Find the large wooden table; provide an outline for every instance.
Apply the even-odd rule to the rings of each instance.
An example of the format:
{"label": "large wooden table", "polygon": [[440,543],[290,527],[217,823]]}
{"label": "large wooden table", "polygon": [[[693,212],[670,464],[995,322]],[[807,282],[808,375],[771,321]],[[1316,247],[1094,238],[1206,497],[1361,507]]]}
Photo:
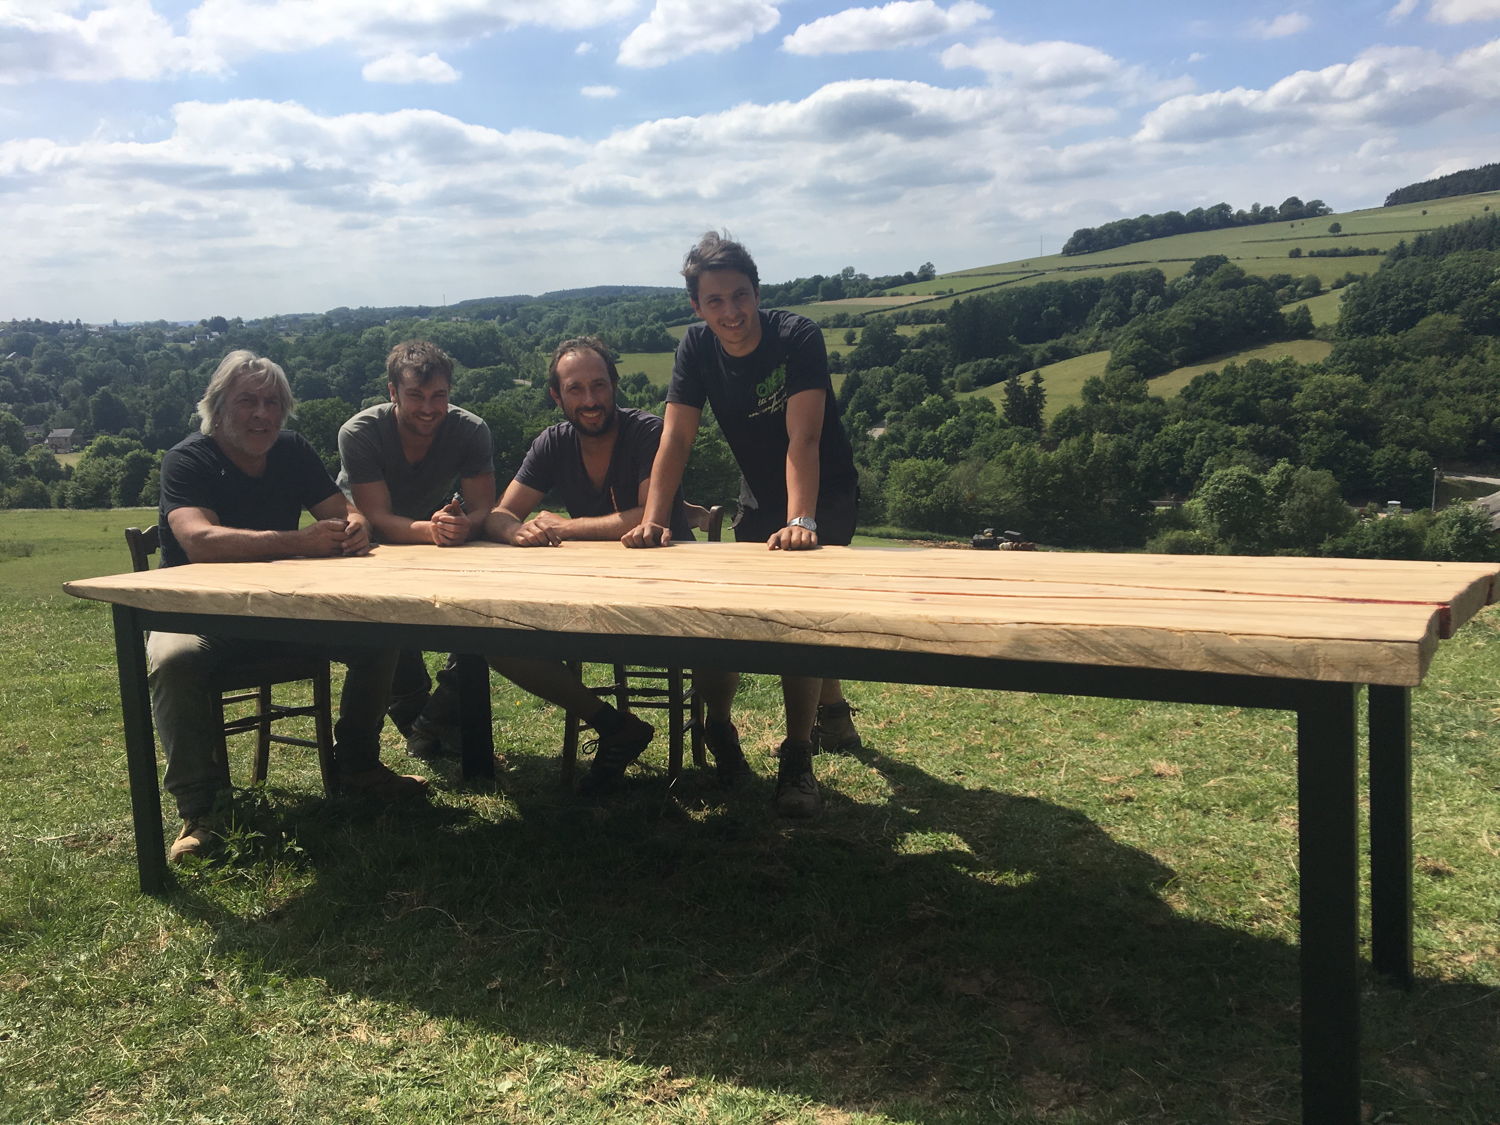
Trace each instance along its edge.
{"label": "large wooden table", "polygon": [[147,696],[142,631],[152,629],[649,664],[705,665],[871,680],[1282,709],[1296,712],[1300,868],[1303,1116],[1308,1123],[1358,1121],[1358,995],[1357,701],[1361,687],[1369,686],[1372,961],[1376,969],[1408,984],[1411,976],[1410,689],[1420,683],[1438,644],[1496,596],[1497,567],[1491,565],[1295,559],[838,548],[788,554],[750,545],[696,544],[643,552],[600,543],[551,549],[383,547],[367,558],[197,565],[71,582],[70,594],[112,602],[141,884],[153,893],[167,885],[157,769]]}

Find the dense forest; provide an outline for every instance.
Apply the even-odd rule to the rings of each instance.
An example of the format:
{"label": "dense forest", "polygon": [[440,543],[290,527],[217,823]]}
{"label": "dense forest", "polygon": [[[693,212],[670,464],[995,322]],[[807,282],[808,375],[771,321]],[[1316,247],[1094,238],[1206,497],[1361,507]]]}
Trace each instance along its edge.
{"label": "dense forest", "polygon": [[1318,198],[1306,203],[1292,195],[1277,206],[1253,204],[1249,210],[1232,210],[1228,204],[1221,202],[1206,208],[1199,207],[1185,212],[1173,211],[1118,220],[1095,227],[1077,229],[1061,249],[1063,256],[1096,252],[1120,246],[1169,236],[1275,222],[1317,218],[1331,213],[1331,209]]}
{"label": "dense forest", "polygon": [[[1496,541],[1482,512],[1464,505],[1429,513],[1435,468],[1494,467],[1500,454],[1500,227],[1489,215],[1414,239],[1366,277],[1349,276],[1329,356],[1322,363],[1226,362],[1169,399],[1152,394],[1152,377],[1186,363],[1315,332],[1303,299],[1323,292],[1316,276],[1253,276],[1222,256],[1204,257],[1171,281],[1158,269],[997,289],[925,311],[928,322],[905,335],[891,313],[841,314],[847,346],[835,353],[840,403],[861,474],[861,524],[965,537],[984,527],[1011,528],[1050,546],[1178,551],[1325,552],[1384,557],[1494,558]],[[458,361],[453,400],[482,415],[494,430],[497,474],[508,480],[533,436],[557,416],[543,389],[545,356],[561,337],[594,331],[623,351],[669,351],[672,327],[693,319],[679,290],[611,288],[466,303],[442,309],[349,310],[255,321],[212,317],[194,326],[0,322],[0,499],[6,506],[91,508],[154,502],[159,454],[190,430],[192,406],[221,355],[238,346],[271,356],[287,367],[299,404],[292,422],[333,465],[338,427],[355,409],[384,397],[383,357],[393,343],[413,335],[434,339]],[[704,426],[690,466],[686,489],[699,502],[729,501],[737,491],[733,462],[712,424]],[[1085,383],[1081,403],[1049,414],[1043,364],[1107,349],[1106,373]],[[664,389],[628,367],[619,392],[623,404],[660,409]],[[76,465],[66,467],[34,439],[66,427],[88,442]],[[826,289],[826,277],[763,286],[767,304],[786,303]],[[1378,519],[1360,509],[1392,499],[1418,514]],[[999,384],[995,401],[973,392]]]}
{"label": "dense forest", "polygon": [[1477,168],[1465,170],[1403,187],[1392,192],[1385,199],[1384,206],[1420,202],[1442,198],[1500,190],[1500,163],[1492,163]]}

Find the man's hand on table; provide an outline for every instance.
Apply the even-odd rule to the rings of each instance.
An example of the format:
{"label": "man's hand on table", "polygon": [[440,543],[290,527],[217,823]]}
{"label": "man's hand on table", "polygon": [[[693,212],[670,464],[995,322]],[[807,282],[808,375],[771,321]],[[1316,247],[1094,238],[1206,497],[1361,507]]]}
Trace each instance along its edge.
{"label": "man's hand on table", "polygon": [[621,538],[622,544],[628,548],[642,548],[670,546],[672,541],[670,528],[659,523],[644,521],[629,530]]}
{"label": "man's hand on table", "polygon": [[323,557],[361,555],[368,553],[370,546],[368,528],[362,517],[348,519],[332,518],[319,520],[302,529],[297,533],[301,538],[301,549],[298,553],[308,557]]}
{"label": "man's hand on table", "polygon": [[449,503],[433,514],[430,521],[433,543],[439,546],[457,546],[465,544],[471,536],[471,522],[467,514],[463,511],[460,500],[455,496]]}
{"label": "man's hand on table", "polygon": [[768,549],[773,550],[807,550],[819,547],[817,533],[804,527],[788,525],[777,530],[767,541]]}
{"label": "man's hand on table", "polygon": [[562,541],[560,529],[566,521],[561,517],[547,510],[541,510],[537,515],[526,521],[516,530],[510,541],[514,545],[524,547],[547,546],[559,546]]}

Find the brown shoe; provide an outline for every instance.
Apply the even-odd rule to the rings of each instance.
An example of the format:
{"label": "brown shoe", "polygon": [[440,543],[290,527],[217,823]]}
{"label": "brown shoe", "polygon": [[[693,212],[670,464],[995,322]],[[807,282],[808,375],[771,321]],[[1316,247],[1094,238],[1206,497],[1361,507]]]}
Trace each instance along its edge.
{"label": "brown shoe", "polygon": [[347,795],[367,796],[386,801],[392,801],[425,796],[429,784],[423,776],[398,774],[383,763],[365,770],[347,774],[342,777],[340,787],[342,792]]}
{"label": "brown shoe", "polygon": [[813,735],[813,742],[816,749],[826,752],[841,752],[850,753],[862,749],[862,740],[852,721],[852,717],[858,711],[845,701],[818,705]]}
{"label": "brown shoe", "polygon": [[793,818],[809,818],[818,816],[822,812],[823,803],[818,785],[812,772],[812,758],[814,751],[812,743],[796,742],[789,738],[781,742],[778,753],[778,773],[774,801],[776,810],[781,816]]}
{"label": "brown shoe", "polygon": [[191,857],[202,857],[218,837],[218,833],[202,818],[187,818],[179,835],[169,849],[168,858],[170,863],[179,864]]}

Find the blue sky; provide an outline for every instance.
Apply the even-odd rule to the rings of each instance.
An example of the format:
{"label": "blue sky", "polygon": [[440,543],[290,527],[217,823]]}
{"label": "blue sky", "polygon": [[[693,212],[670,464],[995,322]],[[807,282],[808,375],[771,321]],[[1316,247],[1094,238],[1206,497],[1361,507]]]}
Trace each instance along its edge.
{"label": "blue sky", "polygon": [[675,285],[682,253],[705,228],[727,228],[751,248],[767,281],[840,270],[897,273],[931,260],[943,272],[1055,251],[1074,229],[1141,212],[1319,197],[1339,211],[1378,205],[1390,189],[1500,157],[1500,0],[1266,3],[907,0],[865,5],[783,0],[0,0],[0,201],[7,261],[0,275],[0,318],[181,319],[426,303],[602,284]]}

